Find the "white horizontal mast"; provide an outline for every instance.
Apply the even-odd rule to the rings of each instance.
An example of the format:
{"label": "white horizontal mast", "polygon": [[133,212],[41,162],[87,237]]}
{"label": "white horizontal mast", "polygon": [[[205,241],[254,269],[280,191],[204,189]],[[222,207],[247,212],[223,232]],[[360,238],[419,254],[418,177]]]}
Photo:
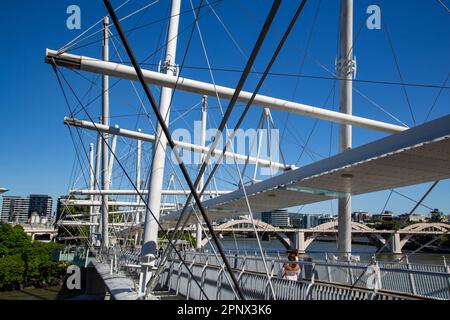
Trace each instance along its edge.
{"label": "white horizontal mast", "polygon": [[[75,119],[66,117],[64,121],[66,124],[78,127],[96,131],[104,132],[119,136],[131,138],[153,143],[155,140],[155,135],[146,134],[141,132],[128,130],[104,125],[97,123],[93,123],[89,121]],[[277,169],[295,169],[295,166],[288,166],[284,164],[248,156],[231,152],[226,152],[224,157],[231,159],[235,159],[238,161],[247,161],[251,164],[257,163],[259,166],[276,168]],[[173,140],[176,146],[182,149],[200,153],[207,153],[210,148],[181,141]],[[222,153],[222,149],[216,149],[212,152],[214,156],[220,156]]]}
{"label": "white horizontal mast", "polygon": [[[404,131],[408,128],[379,121],[342,113],[298,103],[257,94],[252,105],[256,106],[273,109],[339,123],[390,133],[396,133]],[[57,51],[47,49],[46,54],[46,62],[50,63],[53,61],[58,65],[70,68],[78,69],[89,72],[106,75],[129,80],[137,80],[137,76],[134,68],[126,65],[103,61],[88,57],[64,53],[58,54]],[[169,88],[178,88],[176,89],[214,97],[218,96],[222,99],[231,99],[235,89],[189,79],[147,70],[142,70],[146,82]],[[239,96],[238,101],[246,103],[250,100],[253,94],[249,92],[242,91]]]}
{"label": "white horizontal mast", "polygon": [[[134,195],[138,195],[138,193],[136,190],[71,190],[70,193],[72,195],[110,195],[119,196]],[[173,196],[180,195],[189,195],[190,192],[187,190],[163,190],[161,195]],[[205,190],[204,195],[223,195],[229,193],[233,191],[215,191]],[[149,190],[139,190],[139,194],[147,194]]]}
{"label": "white horizontal mast", "polygon": [[[92,206],[101,206],[102,202],[101,201],[81,200],[61,200],[62,204],[66,206],[87,206],[85,207]],[[145,203],[143,202],[137,202],[115,201],[110,201],[109,206],[112,207],[146,207]],[[180,204],[174,203],[164,203],[162,205],[165,210],[171,209],[175,209]]]}

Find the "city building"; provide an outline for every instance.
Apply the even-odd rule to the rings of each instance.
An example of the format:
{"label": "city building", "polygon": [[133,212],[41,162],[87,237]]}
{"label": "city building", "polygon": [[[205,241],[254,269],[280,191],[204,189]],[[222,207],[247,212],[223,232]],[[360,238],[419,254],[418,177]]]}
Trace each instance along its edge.
{"label": "city building", "polygon": [[53,199],[47,195],[38,195],[32,194],[29,198],[29,215],[31,216],[32,213],[36,213],[40,216],[45,216],[50,217],[52,213]]}
{"label": "city building", "polygon": [[313,228],[321,224],[321,221],[322,215],[318,214],[306,214],[304,220],[305,218],[305,220],[304,224],[305,228]]}
{"label": "city building", "polygon": [[64,205],[62,203],[63,200],[65,200],[69,199],[69,196],[67,195],[63,195],[65,196],[60,196],[57,201],[56,214],[56,221],[60,219]]}
{"label": "city building", "polygon": [[268,212],[263,212],[261,215],[261,220],[266,223],[273,225],[275,227],[288,227],[290,226],[290,222],[289,215],[287,211],[288,210],[274,210],[276,211]]}
{"label": "city building", "polygon": [[293,228],[298,228],[300,229],[305,228],[305,214],[300,214],[296,213],[298,214],[291,214],[290,217],[291,224]]}
{"label": "city building", "polygon": [[392,211],[385,211],[384,213],[380,214],[375,214],[372,216],[373,220],[379,220],[386,221],[390,221],[394,219],[394,215]]}
{"label": "city building", "polygon": [[27,223],[29,218],[29,204],[30,198],[25,198],[18,196],[4,196],[3,198],[1,216],[1,221],[7,223],[7,222],[14,223]]}
{"label": "city building", "polygon": [[[32,214],[38,215],[40,222],[42,217],[44,222],[51,218],[53,201],[52,198],[46,195],[31,195],[27,197],[15,196],[3,196],[2,209],[0,219],[2,222],[17,223],[30,223]],[[37,221],[36,217],[33,221]]]}
{"label": "city building", "polygon": [[422,222],[426,221],[426,217],[420,214],[416,214],[414,213],[410,215],[409,213],[406,213],[399,216],[399,220],[402,220],[410,222]]}
{"label": "city building", "polygon": [[324,214],[319,217],[319,224],[322,224],[332,222],[336,220],[336,217],[330,216],[332,215]]}
{"label": "city building", "polygon": [[356,211],[352,213],[352,221],[355,222],[360,223],[364,223],[368,222],[370,218],[370,214],[366,211]]}

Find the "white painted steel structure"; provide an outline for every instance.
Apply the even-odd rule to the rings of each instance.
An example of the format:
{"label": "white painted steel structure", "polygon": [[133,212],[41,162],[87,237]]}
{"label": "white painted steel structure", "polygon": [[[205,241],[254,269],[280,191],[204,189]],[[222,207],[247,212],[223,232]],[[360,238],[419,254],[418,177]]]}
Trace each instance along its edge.
{"label": "white painted steel structure", "polygon": [[[342,113],[298,103],[275,98],[258,94],[254,100],[253,105],[310,117],[331,121],[389,133],[395,133],[403,131],[409,128],[379,121]],[[46,54],[46,60],[48,64],[53,61],[58,65],[99,74],[106,74],[110,76],[136,81],[137,77],[133,67],[110,62],[106,62],[93,58],[64,53],[59,53],[54,50],[47,49]],[[212,84],[180,77],[164,74],[148,70],[142,70],[147,83],[158,85],[171,88],[177,87],[177,90],[181,90],[214,97],[218,96],[222,99],[231,99],[235,89],[222,86],[215,86]],[[238,98],[238,102],[247,103],[253,94],[250,92],[242,91]]]}
{"label": "white painted steel structure", "polygon": [[[339,112],[351,115],[353,104],[352,94],[353,86],[352,80],[356,69],[356,64],[353,58],[353,0],[340,0],[340,54],[337,66],[337,73],[340,79],[339,86]],[[344,193],[342,197],[339,197],[338,204],[338,218],[339,222],[338,245],[338,251],[345,260],[351,255],[351,217],[352,199],[350,193]],[[341,124],[339,130],[339,151],[344,152],[352,148],[352,127],[347,124]]]}
{"label": "white painted steel structure", "polygon": [[[154,143],[156,140],[155,135],[152,135],[125,129],[107,126],[97,123],[93,123],[89,121],[76,119],[65,117],[64,122],[66,124],[95,131],[106,132],[118,136],[126,137],[143,141]],[[256,157],[249,156],[227,151],[224,157],[231,159],[235,159],[243,162],[247,161],[251,164],[257,164],[262,167],[271,167],[275,169],[285,169],[289,168],[292,169],[297,167],[291,165],[286,166],[285,164],[274,162]],[[199,153],[207,153],[210,149],[207,147],[193,144],[181,141],[173,140],[176,146],[182,149]],[[222,149],[217,148],[213,150],[212,155],[218,157],[222,156]]]}
{"label": "white painted steel structure", "polygon": [[[408,130],[359,147],[306,166],[260,182],[247,187],[246,192],[253,212],[261,212],[338,198],[341,194],[348,193],[355,195],[438,180],[450,178],[450,115],[421,125]],[[239,189],[231,193],[208,200],[203,203],[212,219],[222,219],[245,213],[245,198],[243,190]],[[170,225],[179,217],[181,209],[162,217],[162,221]]]}
{"label": "white painted steel structure", "polygon": [[[103,133],[102,152],[101,156],[102,158],[102,190],[109,190],[109,163],[108,158],[109,154],[108,143],[109,138],[107,133]],[[109,77],[105,73],[102,77],[102,124],[108,126],[109,126]],[[108,197],[104,194],[102,197],[102,236],[102,249],[106,251],[109,247],[108,222]],[[103,23],[103,58],[104,62],[109,61],[109,17],[105,17]]]}
{"label": "white painted steel structure", "polygon": [[[123,196],[130,195],[138,195],[138,192],[135,190],[71,190],[70,193],[72,195],[106,195],[104,194],[111,195]],[[162,190],[161,195],[173,196],[180,195],[189,195],[189,191],[185,190]],[[224,191],[224,190],[213,191],[205,190],[204,195],[208,195],[213,196],[227,194],[235,190]],[[139,190],[139,194],[146,194],[149,192],[146,190]]]}

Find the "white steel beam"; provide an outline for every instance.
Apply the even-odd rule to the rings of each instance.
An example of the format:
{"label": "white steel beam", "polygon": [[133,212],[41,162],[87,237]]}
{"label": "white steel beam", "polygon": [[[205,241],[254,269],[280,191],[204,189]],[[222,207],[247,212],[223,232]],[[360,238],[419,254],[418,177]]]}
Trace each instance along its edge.
{"label": "white steel beam", "polygon": [[[365,118],[333,111],[308,105],[275,98],[258,94],[255,98],[253,104],[254,106],[265,107],[272,109],[329,121],[390,133],[396,133],[404,131],[408,128],[375,120]],[[56,64],[64,67],[77,69],[98,74],[103,74],[123,79],[137,81],[137,76],[134,68],[126,65],[102,61],[94,58],[64,53],[59,53],[54,50],[46,49],[46,62],[51,64],[54,60]],[[215,97],[218,95],[220,99],[231,99],[235,89],[180,77],[147,70],[142,70],[146,82],[152,84],[184,91]],[[250,92],[242,91],[239,96],[238,101],[246,103],[250,100],[253,94]]]}
{"label": "white steel beam", "polygon": [[[134,195],[138,195],[138,192],[135,190],[70,190],[70,195],[110,195],[119,196]],[[173,196],[182,195],[188,195],[191,193],[187,190],[162,190],[161,195]],[[205,190],[204,195],[223,195],[232,192],[231,190],[227,191],[217,191]],[[140,190],[139,193],[142,194],[147,194],[149,190]]]}
{"label": "white steel beam", "polygon": [[[154,135],[147,134],[140,132],[107,126],[97,123],[93,123],[89,121],[81,120],[65,117],[63,122],[66,124],[95,131],[106,132],[115,135],[144,141],[154,143],[156,139]],[[276,168],[277,169],[296,169],[296,166],[287,165],[258,158],[226,151],[225,156],[227,158],[234,159],[245,162],[246,160],[251,164],[257,163],[259,166]],[[173,140],[176,146],[183,149],[198,153],[208,153],[209,148],[181,141]],[[218,157],[222,154],[222,150],[214,149],[213,155]]]}
{"label": "white steel beam", "polygon": [[[79,200],[62,200],[61,203],[65,206],[101,206],[102,202],[101,201]],[[145,204],[141,202],[136,202],[116,201],[110,201],[109,206],[113,206],[117,207],[119,206],[134,207],[145,207]],[[179,205],[175,203],[162,203],[163,209],[170,208],[175,208]]]}

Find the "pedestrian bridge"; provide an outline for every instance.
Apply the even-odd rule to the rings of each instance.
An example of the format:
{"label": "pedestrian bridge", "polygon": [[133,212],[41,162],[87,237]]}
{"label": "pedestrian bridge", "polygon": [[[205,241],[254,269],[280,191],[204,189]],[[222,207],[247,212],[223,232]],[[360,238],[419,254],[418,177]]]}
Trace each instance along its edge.
{"label": "pedestrian bridge", "polygon": [[[229,221],[221,225],[214,227],[214,231],[219,234],[230,233],[254,233],[256,228],[257,233],[275,234],[285,247],[291,249],[296,249],[303,254],[308,247],[318,236],[325,235],[334,235],[338,233],[338,225],[337,221],[330,222],[322,224],[313,228],[304,229],[298,228],[283,228],[275,227],[260,220],[254,220],[254,228],[252,220],[235,220]],[[375,243],[381,246],[389,246],[393,253],[400,253],[405,244],[414,237],[424,236],[441,235],[450,230],[450,224],[440,223],[417,223],[398,230],[377,230],[360,223],[351,222],[352,234],[357,235],[364,235],[368,237]],[[209,237],[202,240],[202,246],[204,246],[210,241]],[[191,226],[190,230],[194,230]]]}

